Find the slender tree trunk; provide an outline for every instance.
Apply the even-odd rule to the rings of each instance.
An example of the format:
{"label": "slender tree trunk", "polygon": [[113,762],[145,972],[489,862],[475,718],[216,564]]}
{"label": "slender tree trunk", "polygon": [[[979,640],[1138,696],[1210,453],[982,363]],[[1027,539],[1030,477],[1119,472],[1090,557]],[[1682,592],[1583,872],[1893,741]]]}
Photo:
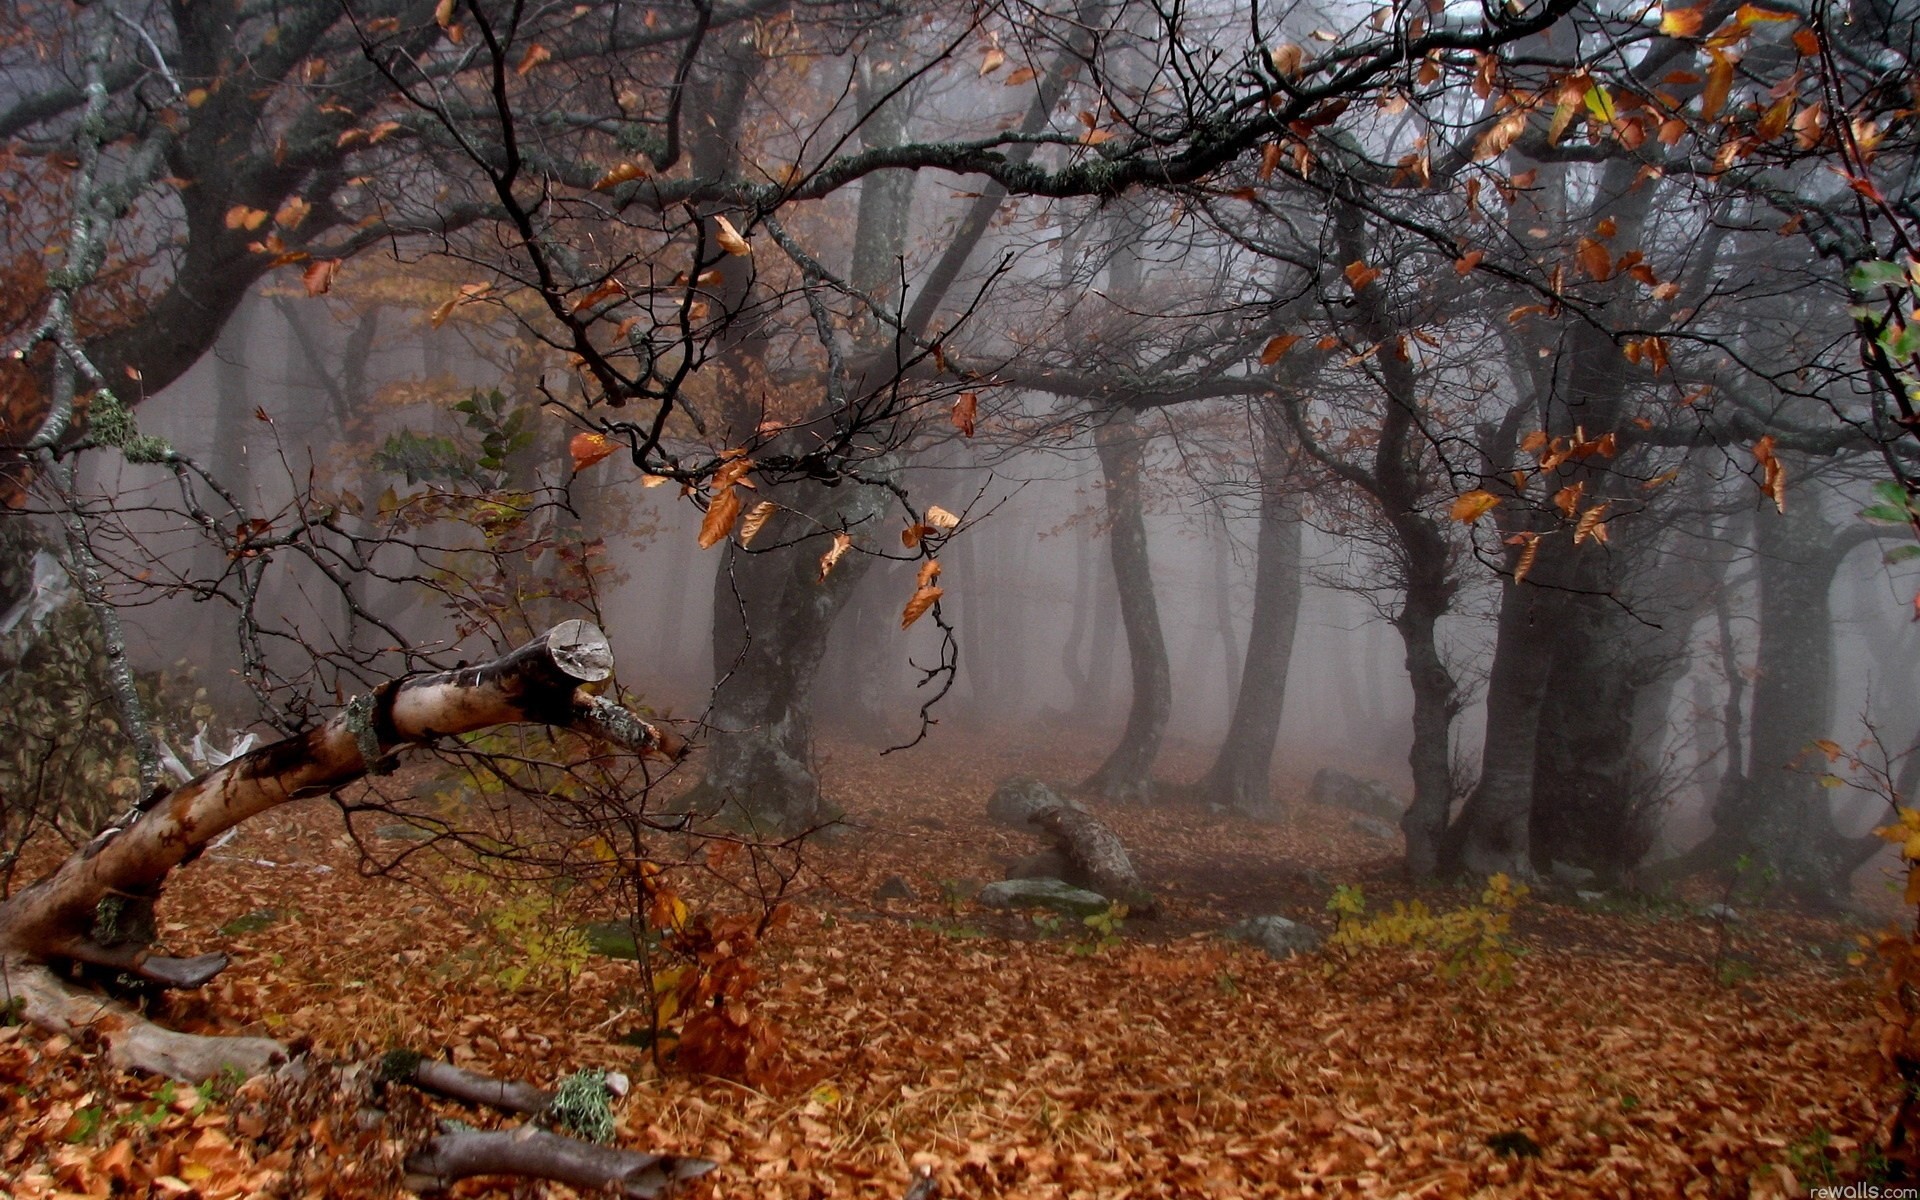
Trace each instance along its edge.
{"label": "slender tree trunk", "polygon": [[1270,439],[1261,463],[1261,507],[1254,600],[1248,646],[1226,738],[1200,790],[1206,803],[1264,819],[1275,819],[1279,814],[1270,794],[1271,760],[1282,716],[1297,620],[1302,597],[1301,558],[1303,525],[1294,497],[1288,492],[1288,478],[1277,439]]}
{"label": "slender tree trunk", "polygon": [[1171,673],[1153,587],[1144,514],[1145,440],[1137,425],[1115,418],[1096,430],[1095,439],[1106,485],[1112,557],[1120,610],[1127,637],[1134,695],[1120,743],[1083,786],[1109,799],[1121,803],[1150,803],[1152,796],[1151,772],[1171,714]]}

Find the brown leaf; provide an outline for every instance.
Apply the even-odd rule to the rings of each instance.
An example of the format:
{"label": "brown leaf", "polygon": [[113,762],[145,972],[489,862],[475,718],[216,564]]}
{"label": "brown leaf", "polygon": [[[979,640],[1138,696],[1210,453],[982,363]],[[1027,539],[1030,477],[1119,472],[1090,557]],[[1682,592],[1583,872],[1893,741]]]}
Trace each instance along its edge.
{"label": "brown leaf", "polygon": [[1522,583],[1533,567],[1538,555],[1541,536],[1538,532],[1521,535],[1524,547],[1514,567],[1513,580],[1516,585]]}
{"label": "brown leaf", "polygon": [[903,630],[909,627],[930,609],[943,595],[943,589],[937,586],[922,586],[915,592],[906,605],[902,613],[901,626]]}
{"label": "brown leaf", "polygon": [[710,548],[726,538],[731,531],[741,511],[742,503],[736,488],[728,486],[717,490],[710,503],[698,534],[697,543],[701,549]]}
{"label": "brown leaf", "polygon": [[930,505],[926,511],[925,516],[926,522],[942,532],[949,531],[957,527],[961,518],[937,505]]}
{"label": "brown leaf", "polygon": [[1580,238],[1577,248],[1577,258],[1582,269],[1595,281],[1604,281],[1612,275],[1612,258],[1606,247],[1598,240],[1591,238]]}
{"label": "brown leaf", "polygon": [[452,23],[457,7],[457,0],[439,0],[435,10],[435,20],[437,25],[443,29],[448,28]]}
{"label": "brown leaf", "polygon": [[1282,78],[1291,78],[1299,74],[1305,63],[1305,51],[1301,46],[1291,43],[1284,43],[1265,53],[1272,73]]}
{"label": "brown leaf", "polygon": [[725,216],[716,216],[716,240],[723,250],[735,256],[750,256],[753,248]]}
{"label": "brown leaf", "polygon": [[843,531],[834,534],[832,544],[820,559],[817,582],[823,582],[834,567],[852,547],[853,541],[850,534]]}
{"label": "brown leaf", "polygon": [[232,230],[243,229],[249,231],[258,230],[268,219],[270,215],[264,210],[241,206],[234,206],[225,213],[225,228]]}
{"label": "brown leaf", "polygon": [[1036,71],[1030,67],[1022,67],[1011,73],[1004,82],[1004,86],[1012,87],[1027,83],[1036,78]]}
{"label": "brown leaf", "polygon": [[530,73],[534,68],[550,60],[552,56],[551,51],[543,45],[537,42],[530,45],[519,63],[515,68],[515,73],[523,77]]}
{"label": "brown leaf", "polygon": [[1485,257],[1485,250],[1475,249],[1466,253],[1454,262],[1454,267],[1457,274],[1463,277],[1471,273],[1474,269]]}
{"label": "brown leaf", "polygon": [[917,574],[916,587],[924,588],[932,584],[942,572],[941,566],[937,560],[929,558],[922,563]]}
{"label": "brown leaf", "polygon": [[1364,260],[1356,260],[1344,267],[1344,274],[1354,292],[1359,292],[1379,277],[1380,272],[1366,264]]}
{"label": "brown leaf", "polygon": [[1773,499],[1779,512],[1785,513],[1785,470],[1774,449],[1775,443],[1773,435],[1765,435],[1752,446],[1752,454],[1763,473],[1761,485],[1763,492]]}
{"label": "brown leaf", "polygon": [[1525,108],[1515,108],[1507,113],[1486,130],[1476,142],[1473,151],[1474,161],[1485,161],[1498,157],[1510,147],[1523,131],[1527,123],[1528,113]]}
{"label": "brown leaf", "polygon": [[598,432],[580,432],[570,440],[569,449],[574,469],[576,473],[612,455],[618,447],[611,439]]}
{"label": "brown leaf", "polygon": [[274,215],[275,224],[290,231],[299,227],[312,210],[312,205],[299,196],[291,197],[283,203]]}
{"label": "brown leaf", "polygon": [[1553,502],[1566,518],[1572,519],[1578,509],[1585,486],[1585,481],[1581,480],[1560,489],[1553,498]]}
{"label": "brown leaf", "polygon": [[952,405],[951,419],[956,429],[960,431],[964,437],[971,438],[975,435],[975,428],[978,400],[977,393],[970,391],[961,393]]}
{"label": "brown leaf", "polygon": [[1299,339],[1298,335],[1282,334],[1270,338],[1261,351],[1260,359],[1261,365],[1271,365],[1278,361]]}
{"label": "brown leaf", "polygon": [[1453,521],[1471,524],[1497,506],[1500,502],[1497,496],[1483,489],[1476,489],[1460,495],[1451,505],[1449,516]]}
{"label": "brown leaf", "polygon": [[983,77],[996,71],[1005,64],[1006,56],[998,46],[987,48],[979,70],[979,76]]}
{"label": "brown leaf", "polygon": [[646,167],[633,161],[624,161],[611,168],[593,184],[593,191],[605,191],[632,180],[646,178],[649,173]]}
{"label": "brown leaf", "polygon": [[774,501],[762,500],[754,505],[746,514],[739,527],[739,540],[743,546],[749,544],[779,507]]}
{"label": "brown leaf", "polygon": [[1711,122],[1718,116],[1726,103],[1732,82],[1734,67],[1733,61],[1720,51],[1713,50],[1706,83],[1701,96],[1701,119]]}
{"label": "brown leaf", "polygon": [[1667,37],[1696,37],[1702,29],[1707,7],[1703,6],[1687,9],[1667,8],[1662,15],[1660,25],[1660,32]]}
{"label": "brown leaf", "polygon": [[315,297],[328,293],[341,266],[341,260],[337,259],[312,260],[303,273],[303,281],[308,297]]}

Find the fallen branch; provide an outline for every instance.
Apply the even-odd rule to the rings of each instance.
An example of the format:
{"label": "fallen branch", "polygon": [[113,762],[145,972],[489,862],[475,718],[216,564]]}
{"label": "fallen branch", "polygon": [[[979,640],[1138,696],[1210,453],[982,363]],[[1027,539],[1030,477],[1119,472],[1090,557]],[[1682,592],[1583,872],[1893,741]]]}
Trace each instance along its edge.
{"label": "fallen branch", "polygon": [[526,1126],[504,1131],[460,1131],[439,1135],[407,1160],[403,1186],[421,1194],[443,1191],[459,1181],[476,1176],[505,1175],[545,1179],[563,1183],[590,1194],[611,1194],[648,1200],[666,1194],[679,1183],[695,1179],[716,1168],[710,1160],[649,1154],[601,1146]]}
{"label": "fallen branch", "polygon": [[[88,1028],[104,1037],[119,1064],[196,1082],[230,1066],[251,1074],[286,1056],[283,1047],[265,1039],[194,1039],[156,1027],[129,1009],[73,990],[41,966],[49,961],[76,961],[122,971],[162,987],[202,986],[228,964],[224,954],[172,959],[145,946],[94,932],[114,906],[153,904],[170,872],[242,821],[290,801],[329,793],[385,765],[388,755],[403,747],[506,723],[535,722],[571,729],[636,752],[679,757],[687,744],[604,699],[583,694],[578,687],[612,676],[612,654],[604,633],[587,622],[573,619],[489,664],[390,680],[315,729],[240,755],[159,798],[125,826],[106,829],[47,876],[0,904],[0,981],[27,1021],[69,1034]],[[203,1043],[235,1043],[223,1051]]]}
{"label": "fallen branch", "polygon": [[464,1103],[531,1115],[544,1112],[552,1102],[553,1094],[529,1083],[503,1080],[406,1051],[393,1051],[382,1062],[383,1075],[390,1081],[405,1083]]}

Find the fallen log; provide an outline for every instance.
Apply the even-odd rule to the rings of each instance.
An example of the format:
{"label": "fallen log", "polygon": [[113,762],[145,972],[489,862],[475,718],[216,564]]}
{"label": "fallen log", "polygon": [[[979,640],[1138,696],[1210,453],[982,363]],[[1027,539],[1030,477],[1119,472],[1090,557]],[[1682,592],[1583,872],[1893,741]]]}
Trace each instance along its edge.
{"label": "fallen log", "polygon": [[675,1186],[710,1172],[716,1164],[708,1160],[642,1153],[603,1146],[555,1134],[529,1125],[501,1131],[459,1131],[441,1134],[407,1160],[403,1186],[418,1193],[442,1192],[461,1180],[478,1176],[518,1176],[558,1181],[590,1194],[610,1194],[647,1200],[664,1195]]}
{"label": "fallen log", "polygon": [[169,873],[229,829],[280,804],[329,793],[385,765],[397,749],[506,723],[541,723],[570,729],[634,752],[678,758],[686,743],[609,701],[580,692],[579,686],[611,677],[613,658],[605,634],[587,622],[572,619],[489,664],[408,676],[380,685],[325,723],[304,733],[252,750],[178,787],[119,825],[105,829],[48,875],[0,904],[0,1002],[14,1003],[27,1021],[64,1033],[93,1032],[104,1039],[116,1064],[196,1082],[229,1067],[251,1075],[286,1057],[283,1047],[265,1038],[201,1038],[162,1029],[125,1006],[74,990],[45,966],[76,961],[126,972],[158,987],[199,987],[228,965],[222,954],[177,959],[155,953],[149,945],[97,935],[125,906],[154,904]]}
{"label": "fallen log", "polygon": [[1042,810],[1029,817],[1030,824],[1052,836],[1060,853],[1066,857],[1073,873],[1068,880],[1113,900],[1125,903],[1134,914],[1152,917],[1157,909],[1155,900],[1138,875],[1118,834],[1092,814],[1064,804]]}

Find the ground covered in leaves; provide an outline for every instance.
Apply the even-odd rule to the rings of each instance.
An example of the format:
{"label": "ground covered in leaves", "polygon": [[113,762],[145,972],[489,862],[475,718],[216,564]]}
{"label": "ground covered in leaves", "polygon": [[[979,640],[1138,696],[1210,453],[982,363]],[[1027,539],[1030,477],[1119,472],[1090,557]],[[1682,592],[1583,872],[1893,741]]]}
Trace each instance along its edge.
{"label": "ground covered in leaves", "polygon": [[[1358,882],[1375,909],[1408,893],[1392,881],[1394,846],[1354,830],[1345,814],[1295,801],[1291,822],[1266,826],[1189,807],[1107,812],[1166,911],[1105,931],[980,911],[965,897],[1039,842],[984,818],[994,781],[1017,772],[1071,781],[1096,763],[1099,744],[1052,733],[1031,743],[952,737],[883,760],[854,742],[835,745],[827,775],[856,830],[810,855],[791,918],[756,952],[764,980],[753,1003],[783,1036],[785,1081],[760,1088],[656,1069],[649,1051],[631,1043],[638,987],[632,963],[596,956],[562,990],[544,973],[513,983],[514,946],[420,888],[361,875],[338,811],[322,800],[269,815],[177,877],[163,912],[163,935],[179,951],[231,950],[237,964],[202,994],[171,1006],[168,1023],[197,1031],[266,1033],[345,1064],[403,1045],[546,1085],[583,1066],[626,1071],[635,1087],[617,1107],[619,1145],[711,1157],[722,1165],[693,1191],[696,1196],[900,1197],[915,1167],[933,1167],[947,1197],[1788,1195],[1860,1177],[1888,1093],[1875,1082],[1873,974],[1846,959],[1864,925],[1753,911],[1728,924],[1699,915],[1705,901],[1582,900],[1547,891],[1524,900],[1514,922],[1522,955],[1510,987],[1491,991],[1437,977],[1431,957],[1398,949],[1273,961],[1214,932],[1239,917],[1276,913],[1330,928],[1329,889]],[[354,1118],[367,1096],[270,1094],[263,1082],[216,1081],[197,1089],[114,1072],[84,1046],[15,1027],[0,1029],[0,1194],[377,1196],[392,1191],[407,1139],[432,1124],[424,1103],[377,1126]],[[897,874],[916,898],[876,900],[878,885]],[[1472,903],[1470,892],[1423,894],[1436,909]],[[504,1194],[469,1181],[455,1195]],[[1167,772],[1198,772],[1175,753]],[[534,1184],[511,1194],[564,1194]]]}

